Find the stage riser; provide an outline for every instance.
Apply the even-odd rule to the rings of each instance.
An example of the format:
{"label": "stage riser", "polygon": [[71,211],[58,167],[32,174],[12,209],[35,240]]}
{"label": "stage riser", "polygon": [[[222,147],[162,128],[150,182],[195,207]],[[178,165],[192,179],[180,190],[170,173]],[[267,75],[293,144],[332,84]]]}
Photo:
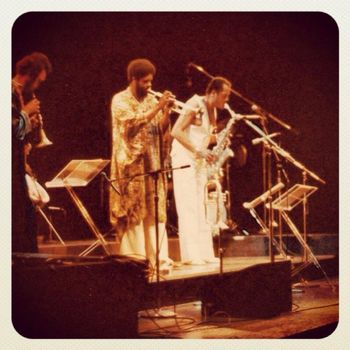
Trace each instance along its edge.
{"label": "stage riser", "polygon": [[12,320],[17,331],[22,335],[29,338],[137,338],[138,326],[137,312],[139,308],[139,303],[147,282],[144,263],[121,259],[121,263],[115,260],[91,262],[90,260],[80,262],[63,257],[61,262],[49,261],[39,258],[28,258],[14,259],[12,279]]}
{"label": "stage riser", "polygon": [[292,303],[291,288],[291,266],[290,261],[284,261],[273,264],[269,263],[265,264],[257,264],[253,266],[245,268],[239,271],[233,271],[228,273],[189,278],[163,282],[160,283],[160,288],[154,283],[148,286],[146,295],[143,301],[143,309],[152,308],[157,306],[157,293],[159,292],[159,299],[161,306],[183,303],[198,300],[202,300],[202,309],[203,315],[210,315],[216,312],[221,311],[236,317],[270,317],[283,312],[287,312],[291,310]]}
{"label": "stage riser", "polygon": [[[269,238],[266,236],[255,236],[249,236],[243,237],[241,236],[227,237],[222,240],[222,246],[225,247],[225,255],[230,256],[260,256],[269,254]],[[308,234],[307,244],[315,255],[338,255],[338,235],[332,234]],[[292,255],[299,255],[302,253],[303,249],[301,245],[295,236],[291,236],[283,236],[283,243],[287,249],[286,253]]]}
{"label": "stage riser", "polygon": [[[224,248],[226,257],[252,256],[261,256],[268,255],[269,242],[268,237],[262,235],[238,236],[227,235],[222,238],[221,246]],[[315,255],[338,255],[338,235],[334,234],[308,234],[308,244],[310,248]],[[48,244],[39,244],[40,252],[54,254],[79,255],[86,247],[92,243],[91,241],[80,241],[80,244],[72,244],[67,241],[67,246],[65,247],[59,244],[52,245]],[[283,236],[284,243],[288,249],[287,253],[299,255],[302,253],[301,246],[295,236]],[[180,254],[178,238],[171,237],[169,240],[169,256],[175,261],[180,261]],[[107,244],[112,254],[119,254],[119,243],[111,241]],[[93,255],[103,254],[102,248],[98,248],[93,251]],[[217,253],[217,239],[214,239],[214,244],[215,250]]]}

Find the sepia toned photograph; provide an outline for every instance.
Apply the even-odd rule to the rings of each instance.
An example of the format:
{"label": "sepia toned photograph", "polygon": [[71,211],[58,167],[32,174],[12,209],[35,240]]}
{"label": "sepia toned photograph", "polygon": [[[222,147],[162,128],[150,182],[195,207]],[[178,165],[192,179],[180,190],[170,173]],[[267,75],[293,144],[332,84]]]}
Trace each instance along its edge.
{"label": "sepia toned photograph", "polygon": [[12,155],[11,181],[12,219],[11,311],[13,327],[22,337],[34,339],[320,339],[330,336],[337,328],[339,315],[339,29],[335,20],[324,12],[26,12],[13,23],[11,43]]}

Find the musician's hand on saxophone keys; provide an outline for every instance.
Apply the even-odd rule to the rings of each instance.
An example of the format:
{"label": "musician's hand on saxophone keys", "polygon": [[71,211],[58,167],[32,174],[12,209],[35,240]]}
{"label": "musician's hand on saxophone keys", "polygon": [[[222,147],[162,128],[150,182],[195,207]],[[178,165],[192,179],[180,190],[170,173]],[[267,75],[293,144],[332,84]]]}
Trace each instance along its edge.
{"label": "musician's hand on saxophone keys", "polygon": [[213,163],[216,159],[216,157],[210,150],[206,149],[207,150],[196,150],[195,154],[196,156],[196,158],[203,159],[205,159],[209,164]]}

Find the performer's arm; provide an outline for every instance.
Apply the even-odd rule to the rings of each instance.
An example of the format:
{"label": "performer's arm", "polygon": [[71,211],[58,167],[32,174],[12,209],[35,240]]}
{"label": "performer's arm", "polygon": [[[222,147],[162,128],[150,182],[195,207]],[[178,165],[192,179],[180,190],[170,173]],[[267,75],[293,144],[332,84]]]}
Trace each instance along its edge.
{"label": "performer's arm", "polygon": [[192,124],[195,117],[195,112],[190,111],[190,112],[184,114],[180,114],[180,115],[175,123],[171,132],[171,136],[173,137],[184,146],[188,150],[196,155],[197,151],[198,151],[192,143],[185,132],[186,129]]}
{"label": "performer's arm", "polygon": [[213,161],[214,157],[209,150],[197,149],[196,148],[188,137],[185,131],[191,124],[193,124],[196,116],[196,112],[191,111],[184,114],[181,114],[175,124],[171,132],[171,136],[175,138],[179,142],[187,149],[194,154],[195,158],[205,158],[209,163]]}

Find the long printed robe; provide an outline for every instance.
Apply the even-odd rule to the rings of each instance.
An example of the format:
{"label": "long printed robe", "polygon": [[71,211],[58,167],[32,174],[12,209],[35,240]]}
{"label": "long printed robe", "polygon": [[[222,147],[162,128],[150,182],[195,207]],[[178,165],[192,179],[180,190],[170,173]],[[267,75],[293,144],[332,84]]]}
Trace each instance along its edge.
{"label": "long printed robe", "polygon": [[[111,224],[115,227],[118,234],[122,234],[127,230],[138,224],[148,215],[155,216],[154,197],[154,184],[151,176],[135,176],[159,169],[164,166],[167,145],[160,130],[159,122],[163,113],[159,113],[148,123],[144,115],[156,106],[157,101],[154,97],[149,95],[140,103],[132,94],[129,88],[113,96],[111,106],[112,128],[112,139],[111,178],[121,179],[116,183],[122,194],[118,195],[111,187],[109,196],[110,218]],[[166,175],[160,174],[158,182],[158,193],[159,201],[158,205],[159,217],[159,222],[166,222]]]}

